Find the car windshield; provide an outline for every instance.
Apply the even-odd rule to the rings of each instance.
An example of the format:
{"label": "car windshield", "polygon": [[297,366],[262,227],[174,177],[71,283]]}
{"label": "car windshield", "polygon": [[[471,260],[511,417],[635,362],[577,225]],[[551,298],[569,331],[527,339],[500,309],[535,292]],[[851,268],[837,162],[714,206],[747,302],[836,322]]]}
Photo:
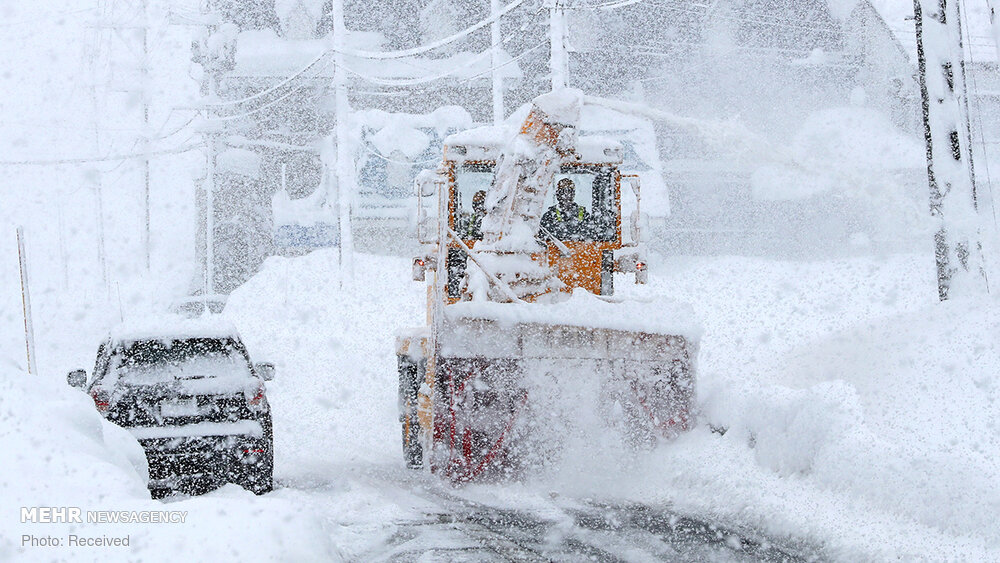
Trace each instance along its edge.
{"label": "car windshield", "polygon": [[114,371],[122,382],[137,384],[148,384],[179,379],[250,377],[249,363],[241,347],[232,339],[204,338],[189,338],[185,339],[144,340],[132,342],[120,348],[115,355]]}

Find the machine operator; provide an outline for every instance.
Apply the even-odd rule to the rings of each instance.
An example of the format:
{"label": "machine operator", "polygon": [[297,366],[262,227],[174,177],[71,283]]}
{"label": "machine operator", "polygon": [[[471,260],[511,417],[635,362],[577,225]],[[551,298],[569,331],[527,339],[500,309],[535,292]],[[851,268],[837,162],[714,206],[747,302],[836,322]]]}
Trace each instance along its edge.
{"label": "machine operator", "polygon": [[561,178],[557,184],[556,197],[557,203],[549,208],[542,217],[541,226],[559,240],[583,240],[588,239],[590,218],[585,207],[577,204],[575,200],[575,184],[570,178]]}

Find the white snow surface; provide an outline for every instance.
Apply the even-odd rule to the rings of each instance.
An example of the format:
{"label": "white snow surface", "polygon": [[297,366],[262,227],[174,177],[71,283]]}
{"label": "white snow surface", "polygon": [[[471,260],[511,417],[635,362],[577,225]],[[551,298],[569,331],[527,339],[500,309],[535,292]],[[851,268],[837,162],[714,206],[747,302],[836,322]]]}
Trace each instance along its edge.
{"label": "white snow surface", "polygon": [[625,300],[606,301],[582,289],[576,289],[569,298],[554,303],[536,304],[498,303],[492,302],[461,302],[447,308],[445,312],[448,319],[483,318],[496,321],[502,325],[512,325],[518,323],[546,323],[617,330],[636,330],[655,334],[680,335],[696,340],[702,332],[693,310],[687,304],[664,298],[629,301]]}
{"label": "white snow surface", "polygon": [[[668,298],[689,303],[703,328],[697,391],[704,421],[729,428],[723,437],[703,426],[649,452],[624,452],[614,444],[565,454],[558,463],[520,483],[474,485],[448,492],[493,505],[554,512],[553,496],[661,506],[816,546],[834,560],[990,560],[1000,557],[1000,534],[992,521],[1000,506],[997,423],[999,356],[992,337],[1000,328],[1000,307],[995,301],[937,303],[931,254],[788,263],[749,258],[653,258],[649,286],[633,286],[625,275],[615,280],[621,296],[637,299]],[[160,503],[147,499],[141,452],[128,434],[100,419],[87,396],[64,385],[64,371],[48,368],[32,379],[17,369],[21,348],[4,348],[0,392],[0,557],[48,558],[51,554],[18,548],[23,533],[69,533],[69,525],[20,524],[18,506],[79,505],[87,509],[173,509],[189,511],[188,524],[145,526],[83,525],[80,533],[132,535],[132,548],[123,552],[81,551],[64,554],[79,559],[191,557],[361,560],[387,549],[385,542],[406,522],[438,510],[424,497],[439,481],[407,474],[400,459],[393,338],[399,328],[423,324],[425,295],[422,285],[408,281],[408,259],[357,255],[354,280],[342,279],[334,248],[292,259],[270,258],[260,273],[232,295],[225,312],[241,331],[254,359],[273,360],[279,368],[267,391],[274,414],[277,491],[258,498],[231,485],[204,497]],[[67,329],[40,337],[41,365],[74,367],[92,360],[93,350],[63,345],[79,336]],[[61,315],[91,315],[80,302],[66,300]]]}
{"label": "white snow surface", "polygon": [[[168,502],[151,501],[146,487],[147,473],[145,457],[137,442],[127,431],[102,419],[87,395],[69,387],[54,375],[36,377],[5,367],[0,372],[0,481],[0,561],[48,561],[52,560],[97,561],[237,560],[246,561],[293,560],[340,560],[340,556],[324,528],[324,523],[317,513],[286,498],[279,492],[262,499],[232,484],[202,497]],[[93,510],[186,512],[184,523],[86,523],[24,523],[20,522],[20,507],[79,507],[85,512]],[[128,548],[73,547],[66,545],[69,533],[82,537],[129,537]],[[22,535],[61,538],[62,546],[56,548],[22,547]]]}
{"label": "white snow surface", "polygon": [[757,200],[797,200],[828,193],[846,196],[877,204],[892,203],[897,209],[907,207],[910,202],[906,182],[926,166],[923,146],[914,138],[895,127],[883,114],[865,107],[838,107],[819,110],[808,117],[791,140],[788,147],[790,162],[765,164],[756,169],[751,176],[753,195]]}

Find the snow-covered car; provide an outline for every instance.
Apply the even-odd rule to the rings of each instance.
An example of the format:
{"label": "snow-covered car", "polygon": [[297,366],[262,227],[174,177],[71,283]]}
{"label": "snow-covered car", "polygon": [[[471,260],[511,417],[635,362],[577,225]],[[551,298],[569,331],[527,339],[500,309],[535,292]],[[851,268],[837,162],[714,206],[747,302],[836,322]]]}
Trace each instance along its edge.
{"label": "snow-covered car", "polygon": [[195,318],[203,315],[207,313],[214,314],[219,314],[223,312],[226,304],[227,296],[223,295],[211,294],[213,295],[197,295],[175,300],[170,304],[169,313],[182,316],[189,318]]}
{"label": "snow-covered car", "polygon": [[84,370],[71,371],[67,378],[69,384],[87,391],[104,417],[130,431],[144,448],[149,464],[149,488],[154,498],[161,498],[175,491],[196,494],[229,482],[236,483],[259,495],[272,490],[273,450],[272,422],[264,382],[273,379],[274,364],[252,362],[235,328],[223,321],[212,319],[157,319],[144,325],[123,325],[115,329],[99,346],[95,367],[89,381]]}

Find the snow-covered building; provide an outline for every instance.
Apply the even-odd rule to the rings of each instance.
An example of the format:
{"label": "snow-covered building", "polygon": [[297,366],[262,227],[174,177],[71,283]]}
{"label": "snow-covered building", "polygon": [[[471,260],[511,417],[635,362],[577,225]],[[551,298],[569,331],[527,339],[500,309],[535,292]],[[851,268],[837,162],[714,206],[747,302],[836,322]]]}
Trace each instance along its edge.
{"label": "snow-covered building", "polygon": [[[271,2],[217,0],[204,39],[197,45],[195,58],[205,69],[203,92],[213,120],[220,125],[215,184],[215,239],[230,241],[215,251],[216,290],[226,292],[248,278],[267,256],[338,244],[337,188],[332,170],[335,153],[334,56],[332,50],[330,4],[321,0],[282,0]],[[413,178],[419,170],[439,160],[443,137],[473,123],[469,107],[477,120],[489,119],[491,56],[454,46],[444,51],[372,61],[360,56],[345,56],[351,121],[348,125],[357,186],[349,186],[356,247],[371,251],[406,248]],[[351,19],[345,47],[356,52],[398,49],[401,31],[364,25],[366,20],[396,21],[392,10],[406,11],[410,8],[401,4],[381,7],[388,15],[382,18],[370,10]],[[520,67],[503,51],[501,74],[508,86],[516,86],[521,78]],[[440,34],[433,21],[451,16],[445,4],[424,13],[424,31]]]}
{"label": "snow-covered building", "polygon": [[[989,7],[985,0],[969,0],[960,4],[963,11],[963,41],[970,110],[973,132],[973,146],[978,182],[991,184],[995,188],[1000,188],[1000,181],[991,180],[1000,170],[1000,37],[994,37],[990,22]],[[885,27],[899,45],[894,65],[907,69],[914,77],[917,69],[917,51],[912,2],[881,0],[865,0],[861,4],[870,10],[877,12],[885,23]],[[906,83],[908,110],[918,124],[920,107],[919,90]]]}
{"label": "snow-covered building", "polygon": [[[597,30],[574,44],[579,51],[605,54],[593,63],[606,75],[614,74],[617,54],[619,96],[631,97],[670,112],[703,121],[703,128],[660,123],[657,130],[669,200],[669,211],[650,209],[661,248],[672,253],[792,253],[869,251],[920,243],[918,206],[926,209],[927,192],[923,161],[922,128],[912,20],[912,3],[905,0],[813,0],[779,1],[735,0],[672,8],[659,14],[639,11],[616,16],[621,34],[601,34],[607,14],[582,12],[577,18],[580,28]],[[900,158],[871,161],[838,145],[885,149]],[[972,64],[972,82],[989,83],[983,74],[990,69]],[[620,60],[640,61],[632,75]],[[973,103],[987,107],[984,86]],[[584,71],[589,60],[578,56],[575,63]],[[577,71],[573,76],[582,81],[592,74]],[[976,119],[998,114],[992,110],[981,112]],[[815,157],[820,153],[834,160],[824,163]],[[804,170],[822,182],[800,177]]]}
{"label": "snow-covered building", "polygon": [[[912,201],[925,202],[919,144],[921,128],[910,1],[902,0],[732,0],[701,4],[627,4],[611,9],[582,5],[568,11],[569,85],[593,94],[643,103],[705,124],[700,129],[652,121],[621,134],[627,148],[632,133],[653,127],[652,143],[643,142],[643,164],[658,171],[643,190],[657,245],[668,252],[786,253],[795,239],[803,252],[821,244],[832,250],[885,248],[899,243],[911,229],[915,213],[876,208],[890,200],[909,210]],[[219,166],[220,201],[253,203],[222,214],[216,225],[250,225],[253,256],[232,269],[241,280],[269,253],[337,243],[335,185],[330,172],[335,124],[330,4],[321,0],[215,0],[222,23],[213,25],[203,47],[221,62],[206,66],[216,83],[213,113],[224,125],[224,148],[252,151],[260,158],[255,166]],[[357,185],[350,187],[357,247],[381,252],[389,241],[408,240],[409,178],[437,160],[444,135],[492,117],[488,31],[428,52],[371,61],[357,54],[433,44],[487,17],[488,5],[414,0],[394,3],[348,4],[345,66],[353,118],[349,126]],[[546,14],[517,9],[506,16],[500,66],[508,112],[548,87]],[[900,160],[869,162],[846,176],[869,178],[864,183],[845,179],[803,183],[794,169],[817,154],[845,157],[833,144],[858,141],[865,147],[906,147]],[[981,30],[972,32],[971,70],[977,108],[995,108],[1000,87],[993,63],[986,63]],[[998,130],[999,111],[976,111],[982,146],[996,146],[989,134]],[[392,244],[394,251],[410,252],[406,245]]]}

